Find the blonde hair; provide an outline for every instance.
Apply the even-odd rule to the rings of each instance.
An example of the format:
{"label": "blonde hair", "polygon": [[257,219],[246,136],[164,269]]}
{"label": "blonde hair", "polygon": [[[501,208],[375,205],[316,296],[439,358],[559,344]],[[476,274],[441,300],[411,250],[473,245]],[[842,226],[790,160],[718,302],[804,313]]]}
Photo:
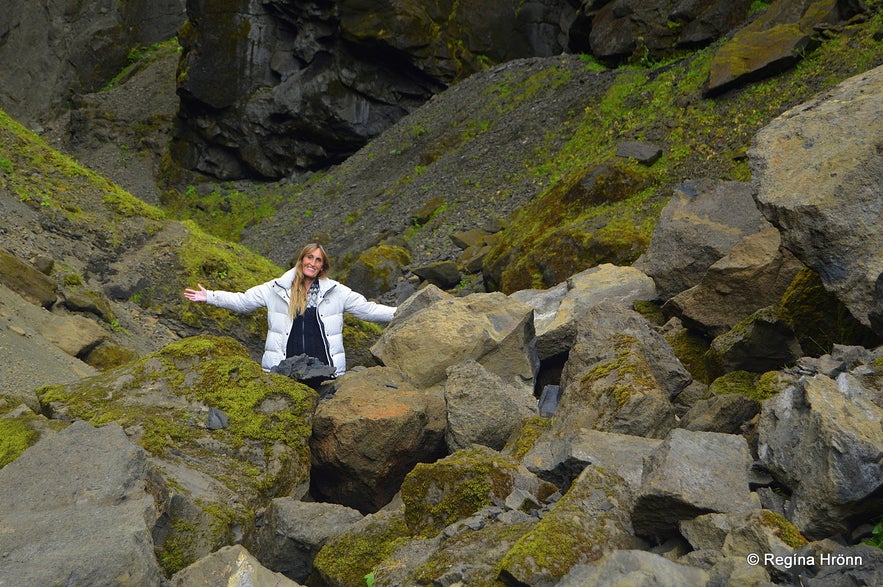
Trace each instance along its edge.
{"label": "blonde hair", "polygon": [[291,317],[295,317],[305,312],[307,304],[307,295],[308,289],[305,282],[305,276],[303,272],[303,259],[310,253],[316,250],[321,252],[323,259],[322,268],[317,275],[316,279],[323,277],[329,272],[331,264],[327,253],[322,245],[315,243],[308,243],[301,251],[295,264],[295,276],[291,287],[289,313]]}

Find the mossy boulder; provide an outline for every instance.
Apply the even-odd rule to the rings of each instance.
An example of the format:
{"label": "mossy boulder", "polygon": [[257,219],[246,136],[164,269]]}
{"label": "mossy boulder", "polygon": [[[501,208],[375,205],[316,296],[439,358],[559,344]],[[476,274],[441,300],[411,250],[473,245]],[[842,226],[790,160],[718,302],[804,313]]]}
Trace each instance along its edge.
{"label": "mossy boulder", "polygon": [[308,580],[308,584],[341,587],[365,587],[367,577],[400,545],[410,540],[412,536],[401,511],[383,511],[365,517],[348,531],[329,539],[318,553],[313,562],[313,572]]}
{"label": "mossy boulder", "polygon": [[780,0],[772,3],[766,11],[740,30],[718,50],[711,63],[707,85],[707,95],[715,95],[744,83],[775,75],[792,66],[821,44],[814,27],[836,24],[853,16],[862,10],[859,3],[851,5],[835,0],[817,0],[805,2],[791,2],[787,0]]}
{"label": "mossy boulder", "polygon": [[487,506],[504,503],[517,486],[532,495],[535,503],[539,504],[558,489],[541,480],[510,458],[483,446],[475,445],[470,448],[458,451],[443,459],[431,464],[420,463],[406,476],[402,486],[402,498],[405,505],[405,518],[412,533],[427,536],[433,536],[452,523],[467,517]]}
{"label": "mossy boulder", "polygon": [[411,262],[411,256],[408,250],[400,246],[381,244],[366,250],[360,254],[350,268],[346,280],[348,285],[369,298],[375,298],[394,289],[396,283],[402,274],[402,268]]}
{"label": "mossy boulder", "polygon": [[417,537],[401,545],[377,567],[374,576],[374,587],[399,587],[405,585],[468,585],[472,587],[498,587],[502,585],[499,578],[502,560],[519,539],[532,529],[538,522],[538,518],[525,514],[515,514],[510,512],[504,517],[492,509],[480,512],[461,523],[457,523],[432,539]]}
{"label": "mossy boulder", "polygon": [[[42,387],[37,392],[44,414],[63,420],[83,419],[97,426],[110,422],[120,423],[134,441],[150,452],[157,467],[156,491],[164,505],[162,533],[157,543],[166,570],[172,572],[232,540],[234,526],[246,528],[252,523],[255,510],[271,497],[286,494],[309,479],[309,440],[316,397],[315,391],[284,376],[264,373],[242,344],[228,337],[201,336],[183,339],[137,361],[72,384]],[[222,411],[229,418],[226,428],[210,429],[207,423],[211,409]]]}
{"label": "mossy boulder", "polygon": [[566,363],[562,378],[565,382],[564,395],[556,413],[558,417],[552,426],[558,429],[573,429],[585,427],[597,430],[657,438],[663,438],[675,425],[675,411],[662,385],[656,378],[646,356],[642,354],[641,344],[633,335],[621,334],[611,338],[616,356],[606,357],[583,370],[575,361]]}
{"label": "mossy boulder", "polygon": [[614,473],[600,467],[588,466],[567,492],[539,522],[536,526],[519,540],[501,562],[503,575],[511,579],[505,584],[534,585],[554,585],[575,565],[590,563],[615,550],[630,548],[633,539],[629,512],[633,498],[624,480]]}
{"label": "mossy boulder", "polygon": [[757,311],[739,322],[733,328],[714,339],[705,355],[706,363],[710,373],[715,377],[730,371],[748,371],[758,373],[779,369],[793,363],[802,355],[800,346],[792,331],[778,319],[774,308],[768,307]]}
{"label": "mossy boulder", "polygon": [[795,376],[779,371],[769,371],[762,374],[745,371],[732,371],[717,378],[709,385],[709,391],[714,395],[738,394],[757,402],[761,402],[774,396],[794,382]]}
{"label": "mossy boulder", "polygon": [[563,179],[516,213],[486,256],[482,268],[488,288],[509,293],[523,289],[551,287],[583,269],[601,264],[630,265],[646,249],[664,202],[656,199],[646,170],[638,169],[636,163],[616,163],[585,170]]}

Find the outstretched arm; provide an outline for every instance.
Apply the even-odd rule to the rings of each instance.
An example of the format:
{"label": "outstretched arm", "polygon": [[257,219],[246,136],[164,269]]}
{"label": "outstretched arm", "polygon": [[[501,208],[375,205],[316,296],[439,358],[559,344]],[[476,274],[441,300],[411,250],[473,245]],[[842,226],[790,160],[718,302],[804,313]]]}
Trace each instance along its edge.
{"label": "outstretched arm", "polygon": [[196,302],[206,302],[208,297],[206,289],[200,284],[196,286],[200,289],[185,289],[184,295],[188,300]]}

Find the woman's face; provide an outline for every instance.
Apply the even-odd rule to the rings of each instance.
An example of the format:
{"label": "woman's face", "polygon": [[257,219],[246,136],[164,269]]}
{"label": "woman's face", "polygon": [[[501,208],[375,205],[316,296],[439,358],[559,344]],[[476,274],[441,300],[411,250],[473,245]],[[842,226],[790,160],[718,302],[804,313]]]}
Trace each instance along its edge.
{"label": "woman's face", "polygon": [[324,263],[324,258],[321,250],[317,248],[303,256],[301,260],[303,274],[306,279],[315,279],[322,270]]}

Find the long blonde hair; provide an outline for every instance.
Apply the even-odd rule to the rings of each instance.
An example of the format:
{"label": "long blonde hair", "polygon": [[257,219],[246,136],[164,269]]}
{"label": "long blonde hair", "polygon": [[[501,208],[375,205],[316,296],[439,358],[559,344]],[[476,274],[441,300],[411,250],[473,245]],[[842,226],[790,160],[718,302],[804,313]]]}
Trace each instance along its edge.
{"label": "long blonde hair", "polygon": [[291,317],[295,317],[305,312],[307,304],[307,293],[308,289],[305,282],[305,276],[303,272],[303,259],[310,253],[318,249],[321,253],[323,257],[323,261],[322,268],[317,275],[316,279],[326,276],[330,269],[331,264],[327,253],[322,245],[315,243],[308,243],[301,251],[295,264],[295,276],[291,287],[289,313]]}

